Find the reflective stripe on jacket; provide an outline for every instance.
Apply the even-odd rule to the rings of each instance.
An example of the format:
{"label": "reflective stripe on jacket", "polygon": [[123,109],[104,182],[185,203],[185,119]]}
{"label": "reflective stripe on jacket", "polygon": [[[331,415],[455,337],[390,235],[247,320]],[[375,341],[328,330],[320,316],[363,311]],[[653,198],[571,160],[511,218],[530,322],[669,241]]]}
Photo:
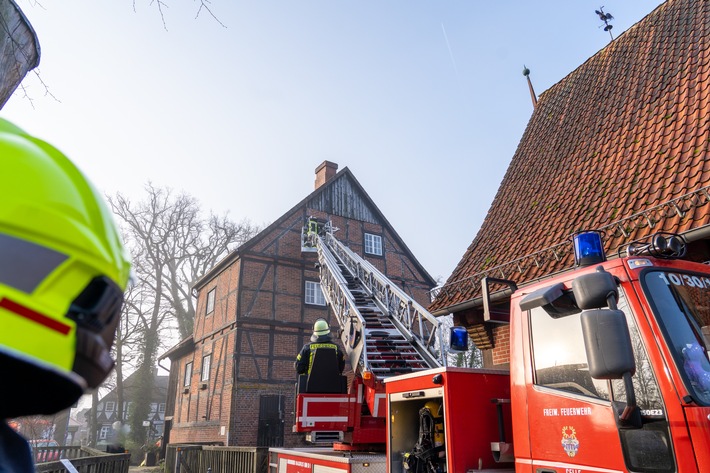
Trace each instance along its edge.
{"label": "reflective stripe on jacket", "polygon": [[295,367],[298,374],[310,374],[312,367],[315,352],[319,349],[335,349],[338,361],[338,370],[342,373],[344,366],[344,357],[342,352],[336,344],[330,341],[317,341],[306,344],[296,358]]}

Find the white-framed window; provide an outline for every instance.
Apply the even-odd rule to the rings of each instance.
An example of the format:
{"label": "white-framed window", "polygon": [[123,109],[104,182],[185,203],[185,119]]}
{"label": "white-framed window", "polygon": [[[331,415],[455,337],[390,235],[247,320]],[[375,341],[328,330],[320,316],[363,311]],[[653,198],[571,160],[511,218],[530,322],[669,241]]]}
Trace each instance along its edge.
{"label": "white-framed window", "polygon": [[211,314],[214,310],[215,306],[216,288],[216,287],[209,291],[207,295],[206,314]]}
{"label": "white-framed window", "polygon": [[364,234],[365,248],[365,253],[375,255],[382,256],[382,236],[366,233]]}
{"label": "white-framed window", "polygon": [[133,401],[124,401],[123,406],[123,415],[124,421],[128,419],[133,407]]}
{"label": "white-framed window", "polygon": [[210,354],[203,356],[201,374],[201,381],[205,381],[209,380],[210,374],[211,358],[211,354]]}
{"label": "white-framed window", "polygon": [[326,301],[321,289],[320,283],[312,281],[305,281],[305,303],[310,304],[324,306],[326,305]]}
{"label": "white-framed window", "polygon": [[102,439],[106,439],[111,429],[111,426],[105,425],[103,425],[100,430],[99,435],[99,439],[104,440]]}
{"label": "white-framed window", "polygon": [[105,404],[105,411],[108,412],[113,412],[115,409],[115,402],[113,401],[107,401]]}
{"label": "white-framed window", "polygon": [[192,369],[193,363],[191,362],[187,362],[185,366],[184,377],[183,382],[183,386],[190,386],[192,374]]}
{"label": "white-framed window", "polygon": [[160,413],[164,413],[166,409],[166,404],[164,403],[160,403],[159,406],[159,411]]}

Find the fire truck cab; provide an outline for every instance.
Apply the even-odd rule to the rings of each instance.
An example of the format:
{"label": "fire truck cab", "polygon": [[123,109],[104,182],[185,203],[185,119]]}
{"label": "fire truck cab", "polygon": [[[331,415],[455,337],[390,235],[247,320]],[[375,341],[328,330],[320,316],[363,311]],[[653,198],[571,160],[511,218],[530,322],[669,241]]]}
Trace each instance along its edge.
{"label": "fire truck cab", "polygon": [[[387,380],[389,406],[388,441],[388,471],[464,472],[493,468],[515,468],[516,472],[543,473],[566,473],[626,471],[645,472],[710,471],[710,266],[676,259],[684,254],[684,241],[676,235],[658,235],[647,243],[629,246],[625,256],[606,261],[601,243],[582,243],[576,269],[531,284],[515,290],[509,299],[510,345],[509,399],[502,399],[506,388],[496,383],[498,375],[477,370],[443,369]],[[405,417],[415,417],[415,408],[407,408],[407,402],[432,398],[441,403],[445,448],[433,460],[403,444],[412,444],[416,434],[408,434],[408,443],[401,427]],[[490,444],[492,452],[482,454]]]}

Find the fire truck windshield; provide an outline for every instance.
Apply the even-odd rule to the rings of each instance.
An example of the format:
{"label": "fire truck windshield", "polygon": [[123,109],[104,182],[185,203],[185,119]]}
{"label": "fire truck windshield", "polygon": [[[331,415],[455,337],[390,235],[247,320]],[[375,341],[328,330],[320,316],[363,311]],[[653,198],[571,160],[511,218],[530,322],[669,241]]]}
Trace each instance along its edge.
{"label": "fire truck windshield", "polygon": [[710,347],[710,275],[696,273],[650,270],[643,277],[643,284],[646,295],[658,319],[662,332],[690,394],[698,404],[710,405],[710,361],[708,354]]}

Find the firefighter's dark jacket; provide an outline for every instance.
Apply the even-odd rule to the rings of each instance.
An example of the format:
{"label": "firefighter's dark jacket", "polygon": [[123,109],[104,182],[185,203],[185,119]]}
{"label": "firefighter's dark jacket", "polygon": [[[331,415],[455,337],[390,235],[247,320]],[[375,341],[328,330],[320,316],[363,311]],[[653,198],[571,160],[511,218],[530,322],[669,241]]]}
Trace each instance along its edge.
{"label": "firefighter's dark jacket", "polygon": [[344,368],[345,362],[342,350],[333,342],[330,334],[317,337],[312,337],[310,343],[304,345],[297,357],[294,365],[298,374],[309,374],[312,363],[312,359],[316,351],[321,348],[335,349],[337,356],[339,373],[342,373]]}

